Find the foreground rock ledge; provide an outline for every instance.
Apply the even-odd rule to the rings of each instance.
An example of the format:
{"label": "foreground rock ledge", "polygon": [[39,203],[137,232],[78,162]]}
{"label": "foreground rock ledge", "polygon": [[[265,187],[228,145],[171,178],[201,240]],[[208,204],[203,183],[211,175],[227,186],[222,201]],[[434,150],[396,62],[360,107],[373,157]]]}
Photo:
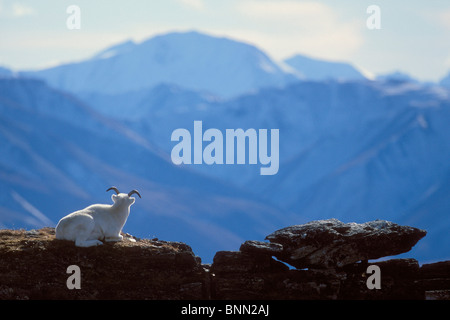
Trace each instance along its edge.
{"label": "foreground rock ledge", "polygon": [[[184,243],[174,242],[128,239],[121,242],[107,243],[101,246],[86,248],[75,247],[73,242],[55,239],[53,227],[28,232],[23,230],[0,230],[0,299],[198,299],[204,297],[204,272],[199,258],[195,256],[191,248]],[[81,290],[68,290],[66,283],[68,278],[67,269],[69,265],[77,265],[81,270]]]}
{"label": "foreground rock ledge", "polygon": [[[366,285],[366,263],[353,263],[340,268],[296,270],[273,258],[271,254],[278,253],[283,249],[281,245],[247,240],[241,251],[217,251],[212,266],[202,265],[189,246],[184,243],[135,239],[128,236],[124,241],[91,248],[77,248],[72,242],[56,240],[52,227],[38,230],[0,230],[0,299],[91,299],[158,299],[186,300],[229,299],[260,299],[264,300],[275,299],[450,299],[450,261],[446,261],[419,266],[418,261],[411,259],[395,259],[374,263],[382,268],[381,290],[369,290]],[[69,276],[66,268],[71,265],[78,265],[81,270],[81,289],[68,290],[66,283]]]}

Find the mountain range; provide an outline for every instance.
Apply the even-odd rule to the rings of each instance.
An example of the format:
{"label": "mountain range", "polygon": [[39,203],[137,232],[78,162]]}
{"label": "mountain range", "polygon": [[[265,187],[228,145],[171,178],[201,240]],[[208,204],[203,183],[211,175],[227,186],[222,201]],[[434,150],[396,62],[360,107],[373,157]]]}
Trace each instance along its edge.
{"label": "mountain range", "polygon": [[[53,67],[35,71],[23,70],[16,72],[0,66],[0,76],[19,74],[26,77],[35,77],[46,80],[52,87],[75,93],[101,93],[114,94],[145,89],[162,84],[173,84],[192,90],[213,94],[227,98],[264,88],[276,86],[280,87],[298,80],[322,81],[331,79],[344,81],[361,80],[367,78],[364,73],[350,63],[339,61],[329,61],[297,54],[277,62],[259,48],[249,44],[224,37],[217,37],[194,31],[189,32],[173,32],[152,37],[140,43],[129,40],[109,47],[81,62],[66,63]],[[377,80],[417,81],[406,73],[397,70],[389,74],[377,75]],[[450,73],[439,81],[440,85],[448,87]]]}
{"label": "mountain range", "polygon": [[[284,211],[306,220],[332,218],[361,222],[377,219],[386,219],[438,231],[430,233],[423,241],[450,243],[445,234],[450,225],[447,213],[450,208],[449,169],[450,148],[447,142],[450,138],[450,131],[447,124],[450,119],[449,91],[436,86],[431,87],[411,82],[315,82],[301,81],[283,88],[273,88],[225,101],[215,101],[175,87],[163,86],[144,92],[88,98],[97,110],[105,110],[108,105],[118,111],[127,107],[140,112],[117,116],[168,155],[173,146],[168,139],[172,131],[178,128],[186,128],[192,131],[194,120],[202,119],[204,128],[218,128],[223,132],[228,128],[280,128],[280,169],[277,175],[270,177],[258,175],[258,165],[228,166],[195,165],[190,168],[253,192]],[[443,254],[446,249],[440,246],[432,249]],[[184,101],[184,109],[175,101]]]}
{"label": "mountain range", "polygon": [[[370,80],[350,64],[318,60],[298,55],[277,63],[261,50],[248,44],[194,32],[157,35],[141,43],[127,42],[106,49],[87,60],[38,71],[9,72],[0,70],[0,132],[1,138],[0,183],[3,191],[0,200],[0,224],[6,227],[38,227],[55,223],[65,214],[95,202],[108,202],[109,196],[104,190],[114,184],[121,190],[139,189],[143,197],[137,200],[124,230],[138,236],[187,242],[207,262],[217,250],[236,250],[243,239],[263,240],[266,235],[279,228],[316,219],[337,218],[346,222],[385,219],[426,229],[429,233],[410,253],[423,261],[448,259],[450,194],[450,145],[450,107],[449,90],[443,85],[422,83],[397,75]],[[202,120],[204,128],[216,128],[223,131],[229,128],[280,129],[280,170],[275,176],[259,176],[259,165],[173,165],[169,158],[174,144],[169,137],[177,127],[192,130],[194,120]]]}
{"label": "mountain range", "polygon": [[[40,80],[18,79],[0,79],[0,135],[1,139],[0,182],[2,193],[0,204],[0,223],[3,227],[30,228],[55,225],[64,215],[94,203],[111,203],[111,194],[106,193],[106,188],[115,184],[123,193],[137,188],[143,197],[137,200],[127,224],[128,231],[140,237],[156,237],[188,242],[197,249],[197,254],[210,258],[217,247],[234,248],[240,244],[245,234],[257,234],[262,229],[269,233],[273,224],[278,224],[282,215],[276,207],[265,203],[258,198],[231,185],[173,165],[168,157],[157,153],[148,141],[116,121],[102,116],[74,97],[51,88]],[[222,226],[226,220],[243,222],[246,227],[238,225],[232,230]],[[207,238],[208,246],[204,246]]]}
{"label": "mountain range", "polygon": [[281,62],[274,61],[266,53],[254,46],[226,38],[220,38],[193,31],[184,33],[177,32],[156,36],[140,43],[129,41],[115,45],[100,52],[89,59],[76,63],[71,63],[37,71],[22,72],[22,76],[30,76],[44,79],[53,87],[76,93],[93,93],[115,94],[144,89],[166,83],[227,98],[268,87],[283,86],[299,79],[318,80],[336,79],[343,80],[360,80],[365,78],[360,71],[348,63],[340,62],[332,62],[296,55]]}
{"label": "mountain range", "polygon": [[48,69],[23,74],[44,79],[52,86],[67,91],[78,93],[94,92],[103,93],[120,93],[147,88],[163,83],[168,83],[182,86],[188,89],[203,91],[225,97],[237,95],[259,88],[283,84],[295,78],[290,74],[285,72],[262,51],[253,46],[225,38],[218,38],[209,36],[196,32],[174,33],[153,37],[139,44],[130,41],[111,47],[97,54],[90,59],[77,63],[63,65]]}

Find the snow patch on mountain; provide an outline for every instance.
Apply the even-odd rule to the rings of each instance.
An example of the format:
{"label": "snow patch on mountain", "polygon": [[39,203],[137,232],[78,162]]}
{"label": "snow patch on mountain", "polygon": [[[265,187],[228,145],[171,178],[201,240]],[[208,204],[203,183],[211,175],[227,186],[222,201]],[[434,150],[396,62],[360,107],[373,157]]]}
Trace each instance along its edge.
{"label": "snow patch on mountain", "polygon": [[365,80],[366,78],[363,73],[349,63],[328,61],[319,59],[312,58],[298,54],[284,60],[286,64],[293,68],[300,78],[317,81],[328,80],[332,79],[337,80]]}
{"label": "snow patch on mountain", "polygon": [[136,43],[131,40],[126,41],[126,42],[115,45],[104,50],[92,57],[92,60],[101,59],[108,59],[118,55],[125,54],[131,51],[136,47]]}
{"label": "snow patch on mountain", "polygon": [[448,75],[442,78],[439,83],[440,83],[441,86],[448,88],[450,88],[450,73],[449,71]]}

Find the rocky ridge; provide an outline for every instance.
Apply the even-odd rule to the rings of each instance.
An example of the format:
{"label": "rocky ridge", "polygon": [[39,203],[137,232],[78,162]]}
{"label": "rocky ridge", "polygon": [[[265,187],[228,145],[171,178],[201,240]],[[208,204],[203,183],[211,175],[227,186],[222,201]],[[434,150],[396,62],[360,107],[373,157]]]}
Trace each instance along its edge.
{"label": "rocky ridge", "polygon": [[[0,299],[51,299],[128,300],[132,299],[173,300],[225,300],[232,299],[297,300],[400,299],[450,299],[450,261],[420,265],[416,259],[394,259],[378,262],[369,262],[368,260],[409,251],[425,235],[426,231],[381,220],[358,224],[346,224],[334,219],[317,221],[278,230],[266,237],[269,242],[250,240],[243,243],[239,251],[218,251],[211,266],[203,264],[188,244],[152,239],[138,239],[124,233],[124,241],[91,248],[79,248],[67,241],[54,239],[54,228],[45,228],[37,230],[0,230]],[[81,289],[69,289],[67,284],[71,275],[67,268],[74,265],[80,268]],[[380,288],[369,288],[368,284],[372,275],[368,270],[371,265],[379,266],[380,273]]]}

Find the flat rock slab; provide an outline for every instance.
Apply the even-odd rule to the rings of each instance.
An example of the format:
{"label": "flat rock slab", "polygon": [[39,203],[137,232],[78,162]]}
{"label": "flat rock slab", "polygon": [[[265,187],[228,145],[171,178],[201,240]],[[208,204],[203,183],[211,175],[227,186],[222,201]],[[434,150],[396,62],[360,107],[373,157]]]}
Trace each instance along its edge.
{"label": "flat rock slab", "polygon": [[283,246],[281,253],[274,253],[275,257],[297,268],[328,268],[341,267],[355,262],[395,255],[409,251],[418,241],[426,235],[426,231],[412,227],[399,225],[385,220],[376,220],[360,224],[356,223],[344,223],[336,219],[329,219],[310,222],[302,225],[296,225],[281,229],[267,236],[266,240]]}
{"label": "flat rock slab", "polygon": [[283,247],[283,246],[277,243],[270,243],[252,240],[246,240],[241,246],[239,251],[266,255],[275,255],[281,253],[282,253]]}

